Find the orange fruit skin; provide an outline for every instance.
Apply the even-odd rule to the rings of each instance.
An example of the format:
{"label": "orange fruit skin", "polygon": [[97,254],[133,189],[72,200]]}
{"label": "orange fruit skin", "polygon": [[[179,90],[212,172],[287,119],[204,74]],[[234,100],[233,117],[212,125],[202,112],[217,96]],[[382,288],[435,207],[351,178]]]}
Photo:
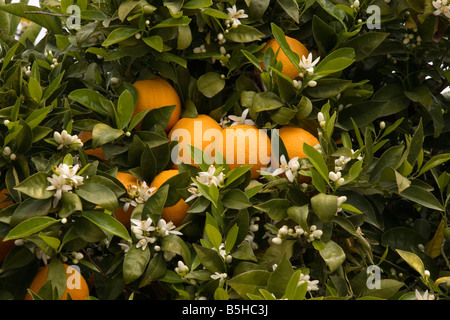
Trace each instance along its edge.
{"label": "orange fruit skin", "polygon": [[[295,65],[291,62],[284,52],[280,47],[276,39],[272,38],[273,39],[268,40],[265,46],[262,50],[264,51],[271,46],[275,54],[276,54],[278,50],[277,60],[282,62],[283,66],[282,71],[283,74],[293,79],[299,75],[299,71]],[[308,49],[299,41],[291,37],[286,36],[286,40],[290,47],[292,51],[298,54],[301,61],[302,56],[308,57],[309,53]]]}
{"label": "orange fruit skin", "polygon": [[[104,153],[102,148],[98,147],[100,148],[88,149],[85,150],[86,154],[94,156],[102,160],[106,160]],[[92,132],[88,131],[82,131],[78,134],[78,138],[82,141],[80,142],[84,143],[92,139]]]}
{"label": "orange fruit skin", "polygon": [[[8,241],[4,242],[2,238],[0,236],[0,263],[4,261],[5,260],[7,255],[12,249],[15,245],[13,240]],[[13,204],[15,203],[11,201],[3,201],[7,198],[8,194],[8,191],[5,187],[4,189],[0,191],[0,209],[4,209]]]}
{"label": "orange fruit skin", "polygon": [[[178,139],[178,159],[172,159],[175,164],[176,169],[176,162],[181,162],[198,166],[192,158],[189,152],[190,145],[204,151],[207,155],[211,155],[210,160],[214,160],[215,151],[214,148],[216,136],[220,137],[222,133],[222,129],[218,122],[208,115],[201,114],[196,118],[182,118],[173,126],[168,135],[169,139],[172,141]],[[183,133],[183,129],[188,131]]]}
{"label": "orange fruit skin", "polygon": [[[127,228],[131,227],[130,220],[133,211],[133,207],[131,205],[126,212],[123,207],[123,206],[117,209],[113,214],[116,219],[120,222]],[[129,185],[136,185],[138,181],[136,177],[129,173],[123,172],[117,172],[117,176],[116,177],[123,185],[126,189]]]}
{"label": "orange fruit skin", "polygon": [[[224,149],[223,151],[226,162],[231,170],[243,165],[252,165],[251,172],[251,178],[256,180],[260,175],[259,170],[269,166],[269,162],[271,153],[271,141],[268,135],[262,130],[252,125],[236,125],[228,127],[223,130],[223,139]],[[242,153],[245,153],[243,160]],[[265,147],[264,148],[260,150],[261,147]]]}
{"label": "orange fruit skin", "polygon": [[[306,156],[303,151],[303,144],[306,143],[313,147],[320,143],[316,137],[306,130],[298,127],[285,126],[279,129],[279,136],[284,144],[290,160],[295,157],[298,157],[299,159],[306,158]],[[311,183],[311,178],[307,176],[299,175],[299,183]]]}
{"label": "orange fruit skin", "polygon": [[[133,116],[146,109],[150,110],[167,106],[175,105],[175,108],[165,129],[165,132],[169,132],[170,130],[180,118],[182,109],[181,105],[181,101],[176,91],[168,81],[158,76],[152,79],[140,80],[134,82],[134,86],[137,90],[138,94],[138,99],[134,111]],[[141,130],[141,122],[136,127],[137,130]]]}
{"label": "orange fruit skin", "polygon": [[[185,199],[180,199],[174,206],[165,207],[162,211],[161,217],[167,222],[171,221],[176,226],[180,226],[188,213],[189,205],[183,200]],[[179,173],[178,169],[168,169],[170,170],[165,170],[159,173],[154,179],[150,185],[150,187],[154,187],[157,189],[166,181]]]}
{"label": "orange fruit skin", "polygon": [[0,237],[0,263],[4,262],[8,254],[15,246],[14,242],[15,241],[11,240],[5,242],[4,243],[3,238]]}
{"label": "orange fruit skin", "polygon": [[[68,293],[72,300],[86,300],[89,296],[89,288],[86,281],[82,275],[77,272],[79,271],[74,270],[73,273],[68,273],[67,269],[70,265],[64,264],[63,265],[66,271],[67,278],[78,274],[80,278],[79,279],[80,284],[79,288],[68,288],[66,283],[66,289],[63,294],[60,300],[68,300]],[[49,266],[47,265],[44,267],[39,269],[29,287],[34,293],[38,293],[41,287],[46,283],[47,279],[47,274]],[[27,300],[32,300],[31,293],[27,292],[24,299]]]}
{"label": "orange fruit skin", "polygon": [[288,153],[289,158],[299,157],[299,159],[307,157],[306,156],[303,151],[303,144],[306,143],[309,145],[314,147],[316,145],[320,143],[317,138],[309,132],[304,129],[298,127],[286,126],[279,129],[279,137],[283,142]]}
{"label": "orange fruit skin", "polygon": [[13,204],[15,203],[11,201],[4,201],[7,199],[8,195],[8,190],[9,189],[5,188],[0,191],[0,209],[4,209]]}

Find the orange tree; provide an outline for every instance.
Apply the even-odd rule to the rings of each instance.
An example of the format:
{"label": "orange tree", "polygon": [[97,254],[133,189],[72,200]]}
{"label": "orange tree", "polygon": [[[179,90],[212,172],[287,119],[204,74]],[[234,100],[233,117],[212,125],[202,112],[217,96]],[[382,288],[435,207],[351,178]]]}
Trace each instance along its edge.
{"label": "orange tree", "polygon": [[[448,172],[449,148],[449,7],[441,1],[326,1],[263,0],[253,1],[176,0],[172,1],[63,1],[32,6],[0,2],[0,124],[2,190],[6,187],[11,204],[0,211],[0,238],[15,244],[0,266],[0,298],[19,300],[31,295],[35,299],[53,299],[63,292],[65,279],[62,265],[77,265],[89,288],[89,299],[371,299],[448,299],[450,274],[448,205],[450,176]],[[155,189],[150,184],[159,173],[173,168],[177,143],[168,139],[167,128],[177,104],[135,109],[140,95],[133,83],[159,76],[172,86],[181,103],[181,118],[207,114],[224,127],[243,124],[255,126],[276,140],[281,127],[300,127],[313,135],[319,143],[297,144],[299,157],[290,158],[282,142],[272,148],[270,167],[252,180],[249,162],[230,167],[218,151],[212,163],[177,164],[178,172]],[[176,225],[160,217],[165,207],[173,207],[182,200],[189,206],[184,220]],[[28,289],[39,268],[51,264],[42,289]],[[121,207],[133,210],[127,228],[112,214]],[[138,182],[133,188],[126,188],[117,177],[118,172],[133,174]],[[164,102],[167,94],[150,85],[145,93]],[[94,157],[84,150],[101,149],[105,159]],[[92,139],[82,142],[77,134],[92,131]],[[290,45],[291,39],[301,42],[307,52]],[[293,75],[282,73],[286,65],[297,68]],[[191,148],[193,160],[198,159],[199,149]],[[43,27],[47,31],[43,37],[37,37]]]}

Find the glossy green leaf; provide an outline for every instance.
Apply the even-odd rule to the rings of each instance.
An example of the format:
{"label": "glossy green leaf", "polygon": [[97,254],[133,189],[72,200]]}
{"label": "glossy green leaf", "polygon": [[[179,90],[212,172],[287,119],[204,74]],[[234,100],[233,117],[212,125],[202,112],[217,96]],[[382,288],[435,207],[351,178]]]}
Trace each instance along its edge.
{"label": "glossy green leaf", "polygon": [[105,186],[101,184],[97,183],[87,183],[78,187],[78,189],[74,192],[81,198],[89,202],[97,205],[107,210],[114,211],[118,208],[118,200],[116,196],[112,190]]}
{"label": "glossy green leaf", "polygon": [[96,225],[100,228],[111,234],[119,237],[129,242],[132,242],[131,238],[126,228],[117,220],[112,216],[106,213],[101,212],[97,211],[83,211],[82,216]]}
{"label": "glossy green leaf", "polygon": [[68,97],[73,100],[77,102],[91,110],[96,112],[104,116],[109,117],[113,115],[114,111],[111,105],[109,100],[108,100],[102,95],[96,91],[89,89],[76,89],[69,94]]}
{"label": "glossy green leaf", "polygon": [[54,195],[55,191],[50,190],[46,190],[49,185],[50,185],[47,179],[49,176],[44,172],[38,172],[31,176],[26,179],[16,186],[15,185],[14,189],[31,197],[37,199],[48,199]]}
{"label": "glossy green leaf", "polygon": [[412,267],[423,277],[424,275],[425,268],[423,263],[419,256],[411,252],[398,249],[396,249],[396,251],[401,257],[404,261],[405,261]]}
{"label": "glossy green leaf", "polygon": [[116,129],[106,124],[100,123],[99,123],[94,126],[92,133],[92,148],[96,148],[113,141],[124,135],[124,131],[122,130]]}
{"label": "glossy green leaf", "polygon": [[247,43],[255,41],[260,40],[264,37],[264,34],[257,29],[253,27],[248,25],[240,24],[237,28],[233,28],[229,29],[229,32],[225,34],[225,37],[231,41],[233,41],[239,43]]}
{"label": "glossy green leaf", "polygon": [[135,104],[133,97],[130,92],[131,91],[125,90],[124,90],[120,96],[118,102],[117,106],[116,121],[117,129],[122,129],[126,128],[129,123],[130,122],[134,112]]}
{"label": "glossy green leaf", "polygon": [[120,27],[115,29],[108,35],[106,39],[102,44],[102,46],[107,47],[120,42],[127,39],[132,36],[138,33],[139,29],[128,27]]}
{"label": "glossy green leaf", "polygon": [[151,253],[148,245],[143,251],[142,248],[138,248],[134,245],[132,245],[125,255],[123,269],[123,278],[125,284],[129,284],[137,280],[144,272],[146,268],[149,261],[150,261]]}
{"label": "glossy green leaf", "polygon": [[314,212],[319,218],[321,221],[326,222],[332,219],[336,215],[338,207],[337,204],[338,197],[334,195],[324,194],[325,193],[320,193],[311,198],[311,206]]}
{"label": "glossy green leaf", "polygon": [[322,258],[323,258],[330,270],[330,272],[333,272],[340,267],[345,260],[346,256],[344,251],[339,244],[331,240],[324,242],[325,246],[324,249],[319,251],[320,254]]}
{"label": "glossy green leaf", "polygon": [[21,222],[9,232],[3,240],[5,241],[23,238],[27,237],[39,232],[52,225],[59,222],[59,220],[49,217],[45,216],[43,217],[33,217]]}
{"label": "glossy green leaf", "polygon": [[268,279],[270,274],[270,272],[263,270],[251,270],[253,271],[248,271],[240,274],[234,277],[227,282],[230,287],[238,294],[244,299],[248,299],[247,294],[257,294],[260,288],[264,288],[267,284]]}
{"label": "glossy green leaf", "polygon": [[216,95],[221,91],[222,91],[226,84],[225,80],[221,78],[220,74],[219,74],[215,72],[209,72],[200,76],[197,82],[198,90],[207,97],[210,98],[214,97]]}
{"label": "glossy green leaf", "polygon": [[281,220],[287,217],[287,211],[291,206],[291,202],[285,199],[276,199],[276,198],[267,201],[259,205],[254,205],[255,208],[264,212],[272,219],[275,220]]}

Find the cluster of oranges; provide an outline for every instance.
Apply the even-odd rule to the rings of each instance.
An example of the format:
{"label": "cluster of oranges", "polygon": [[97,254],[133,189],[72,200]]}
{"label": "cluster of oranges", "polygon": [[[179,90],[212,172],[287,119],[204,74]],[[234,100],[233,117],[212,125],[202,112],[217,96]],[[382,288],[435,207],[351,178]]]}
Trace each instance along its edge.
{"label": "cluster of oranges", "polygon": [[[167,80],[157,76],[152,79],[135,81],[134,85],[138,93],[138,98],[134,112],[134,115],[146,109],[152,109],[175,105],[169,121],[165,130],[170,140],[176,140],[180,151],[179,156],[183,163],[194,164],[189,154],[183,154],[190,144],[206,153],[211,146],[213,150],[211,154],[212,158],[219,142],[221,151],[230,170],[242,165],[252,165],[250,172],[252,179],[257,179],[260,175],[260,170],[268,165],[263,159],[271,158],[271,141],[269,135],[255,125],[239,124],[223,128],[216,120],[209,116],[202,114],[195,118],[181,118],[182,107],[180,99],[176,91]],[[290,126],[285,126],[279,129],[279,135],[288,153],[289,158],[297,157],[301,158],[305,157],[302,146],[306,143],[313,146],[319,143],[316,137],[302,128]],[[175,205],[163,208],[162,217],[167,221],[171,221],[177,226],[181,225],[190,206],[181,198]],[[273,51],[278,53],[277,59],[283,62],[283,73],[287,76],[293,78],[298,75],[298,70],[280,49],[278,43],[272,38],[263,50],[272,47]],[[160,188],[168,179],[180,173],[175,162],[173,168],[160,172],[150,184],[150,188]],[[66,290],[61,299],[67,299],[68,293],[73,300],[83,300],[89,296],[88,286],[81,274],[82,282],[80,288]],[[30,286],[32,292],[37,292],[45,283],[47,278],[48,266],[39,270]],[[126,212],[122,206],[113,214],[125,227],[130,227],[130,218],[133,210],[131,206]],[[140,183],[135,176],[127,172],[117,172],[117,178],[126,188]],[[287,37],[286,39],[292,50],[301,56],[309,54],[307,50],[298,40]],[[7,254],[14,246],[13,242],[2,242],[0,237],[0,263],[4,261]],[[85,149],[87,154],[106,161],[102,148]],[[175,132],[179,129],[184,130],[194,135],[192,141],[184,141],[182,136],[176,136]],[[13,203],[9,201],[3,202],[6,198],[6,189],[0,192],[0,208],[2,209]],[[80,140],[84,143],[92,139],[92,132],[82,131],[79,135]],[[205,139],[205,133],[211,129],[219,135],[211,135],[209,139]],[[246,139],[240,139],[239,134],[245,135]],[[141,130],[141,123],[135,129]],[[29,292],[25,299],[31,299]],[[68,265],[64,265],[67,273]],[[226,139],[229,135],[233,139]],[[257,153],[252,155],[251,150]],[[200,137],[196,137],[197,133]]]}

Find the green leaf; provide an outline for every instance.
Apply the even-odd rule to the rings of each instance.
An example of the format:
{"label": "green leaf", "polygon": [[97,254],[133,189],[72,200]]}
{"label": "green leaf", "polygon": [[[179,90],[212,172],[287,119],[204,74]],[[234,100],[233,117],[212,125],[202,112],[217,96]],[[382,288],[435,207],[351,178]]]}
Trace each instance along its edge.
{"label": "green leaf", "polygon": [[102,44],[102,46],[107,47],[122,41],[138,33],[139,29],[127,27],[120,27],[118,28],[113,30]]}
{"label": "green leaf", "polygon": [[[288,43],[287,42],[286,37],[282,29],[275,24],[276,23],[271,23],[271,29],[274,37],[282,50],[291,62],[293,65],[298,66],[299,66],[300,58],[296,53],[292,51]],[[300,73],[300,68],[298,67],[299,71]]]}
{"label": "green leaf", "polygon": [[376,32],[372,31],[360,35],[350,40],[346,45],[348,47],[355,48],[355,60],[359,61],[367,57],[385,40],[389,33]]}
{"label": "green leaf", "polygon": [[244,272],[234,277],[227,282],[228,285],[235,290],[237,294],[240,295],[242,299],[248,299],[247,294],[257,294],[261,288],[263,289],[266,287],[268,279],[270,275],[270,272],[263,270],[252,270],[250,271]]}
{"label": "green leaf", "polygon": [[[60,20],[50,15],[42,14],[40,12],[44,12],[44,9],[36,6],[27,5],[19,3],[14,3],[12,4],[5,4],[0,6],[0,10],[2,10],[12,14],[20,17],[25,18],[38,24],[55,34],[61,34],[62,32]],[[40,13],[25,13],[27,12],[38,12]]]}
{"label": "green leaf", "polygon": [[132,240],[126,228],[117,220],[112,216],[106,213],[101,212],[97,211],[83,211],[82,216],[102,229],[107,232],[111,234],[119,237],[131,243]]}
{"label": "green leaf", "polygon": [[308,224],[307,220],[309,211],[308,205],[303,205],[305,206],[294,206],[290,207],[287,211],[288,217],[295,222],[300,225],[301,229],[308,230]]}
{"label": "green leaf", "polygon": [[435,167],[450,160],[450,153],[446,153],[444,154],[440,154],[433,157],[425,163],[420,170],[420,171],[418,174],[419,176],[422,175],[430,170]]}
{"label": "green leaf", "polygon": [[271,199],[259,205],[254,205],[255,208],[264,212],[272,219],[275,220],[282,220],[287,217],[287,211],[291,206],[291,204],[289,200],[283,199]]}
{"label": "green leaf", "polygon": [[278,97],[275,93],[268,91],[264,92],[258,93],[253,97],[252,105],[252,109],[256,112],[268,111],[278,109],[284,105],[279,96]]}
{"label": "green leaf", "polygon": [[125,1],[120,5],[118,10],[117,11],[118,18],[123,22],[130,13],[136,6],[138,3],[139,5],[139,1]]}
{"label": "green leaf", "polygon": [[146,37],[142,38],[143,41],[150,47],[158,51],[158,52],[162,52],[163,50],[164,43],[162,37],[157,35],[152,35],[154,36]]}
{"label": "green leaf", "polygon": [[34,129],[45,119],[48,114],[52,109],[52,107],[48,106],[50,107],[46,107],[38,109],[34,111],[26,118],[26,122],[30,128],[30,129]]}
{"label": "green leaf", "polygon": [[211,6],[212,6],[213,3],[212,0],[189,0],[191,1],[187,1],[183,6],[183,9],[196,9],[207,8]]}
{"label": "green leaf", "polygon": [[217,251],[219,251],[219,248],[222,242],[222,236],[220,232],[215,226],[208,224],[206,224],[205,227],[205,232],[209,240]]}
{"label": "green leaf", "polygon": [[250,165],[244,165],[235,168],[229,171],[226,175],[226,179],[224,187],[231,185],[231,183],[237,180],[238,179],[252,168],[252,166]]}
{"label": "green leaf", "polygon": [[431,93],[428,87],[427,87],[423,85],[421,86],[416,87],[413,91],[404,91],[404,93],[411,101],[416,102],[420,104],[428,109],[431,107],[432,97]]}
{"label": "green leaf", "polygon": [[59,246],[61,242],[58,238],[53,237],[49,236],[46,236],[44,233],[40,232],[38,236],[48,245],[54,250],[57,251]]}
{"label": "green leaf", "polygon": [[232,189],[225,194],[222,200],[223,205],[228,208],[233,209],[241,210],[252,206],[252,204],[249,200],[248,196],[242,191],[238,189]]}
{"label": "green leaf", "polygon": [[293,0],[277,0],[277,2],[290,17],[297,23],[299,23],[299,7],[297,1]]}
{"label": "green leaf", "polygon": [[45,189],[50,185],[47,179],[48,175],[44,172],[38,172],[31,176],[26,179],[16,186],[15,185],[14,189],[31,197],[37,199],[48,199],[54,195],[55,191],[47,190]]}
{"label": "green leaf", "polygon": [[158,189],[146,202],[144,205],[143,211],[143,215],[159,215],[161,214],[167,200],[170,186],[169,185],[165,185],[158,188]]}
{"label": "green leaf", "polygon": [[424,273],[425,269],[424,265],[420,257],[415,254],[411,252],[398,249],[396,249],[396,251],[401,257],[404,261],[405,261],[413,268],[423,277],[424,277]]}
{"label": "green leaf", "polygon": [[240,24],[237,28],[233,28],[229,29],[229,32],[225,34],[225,36],[228,40],[240,43],[247,43],[259,40],[263,38],[264,34],[257,29],[251,26],[247,25]]}
{"label": "green leaf", "polygon": [[58,213],[58,215],[62,218],[70,216],[73,213],[77,211],[82,211],[83,209],[81,200],[77,194],[67,192],[62,194],[61,201],[61,208]]}
{"label": "green leaf", "polygon": [[129,90],[124,90],[119,97],[117,108],[116,124],[118,129],[123,129],[127,127],[132,118],[135,106],[135,103],[132,95]]}
{"label": "green leaf", "polygon": [[150,261],[151,253],[148,245],[143,251],[142,248],[138,248],[134,245],[132,245],[125,255],[123,265],[123,278],[125,284],[129,284],[133,282],[139,278],[144,272],[146,268],[149,261]]}
{"label": "green leaf", "polygon": [[317,0],[317,3],[328,13],[335,18],[340,21],[342,21],[346,18],[346,14],[345,11],[335,7],[332,2],[325,0]]}
{"label": "green leaf", "polygon": [[43,92],[42,88],[39,82],[35,78],[31,77],[29,80],[28,87],[30,94],[34,101],[38,103],[41,101]]}
{"label": "green leaf", "polygon": [[320,62],[316,67],[314,71],[314,75],[318,75],[323,76],[335,73],[345,69],[351,65],[354,61],[355,53],[354,49],[350,48],[339,48],[328,55],[322,60]]}
{"label": "green leaf", "polygon": [[383,233],[381,240],[382,245],[389,248],[394,249],[399,249],[405,251],[410,251],[414,248],[417,248],[417,245],[426,243],[421,235],[417,232],[412,229],[404,227],[397,227],[388,230]]}
{"label": "green leaf", "polygon": [[113,141],[124,135],[124,134],[123,130],[115,129],[106,124],[100,123],[99,123],[94,126],[92,133],[92,148],[96,148]]}
{"label": "green leaf", "polygon": [[67,96],[71,99],[77,102],[91,110],[96,112],[106,117],[110,117],[114,115],[114,110],[111,105],[109,100],[99,93],[93,90],[89,89],[78,89],[73,91]]}
{"label": "green leaf", "polygon": [[209,72],[200,76],[197,82],[198,90],[207,97],[210,98],[214,97],[217,94],[225,87],[225,80],[221,78],[221,77],[218,73],[214,72]]}
{"label": "green leaf", "polygon": [[111,211],[115,211],[118,207],[118,202],[117,197],[113,191],[107,187],[99,183],[92,182],[90,183],[86,183],[78,187],[75,192],[81,198],[89,202],[97,205],[107,210]]}
{"label": "green leaf", "polygon": [[317,170],[324,180],[328,182],[328,171],[327,166],[323,157],[314,147],[307,144],[307,143],[303,143],[303,151],[315,168]]}
{"label": "green leaf", "polygon": [[234,224],[233,226],[228,232],[226,236],[225,246],[225,250],[228,254],[232,250],[236,242],[237,236],[238,238],[239,228],[237,224]]}
{"label": "green leaf", "polygon": [[201,11],[202,14],[206,15],[219,19],[228,20],[229,18],[227,14],[222,11],[214,9],[210,7],[207,8]]}
{"label": "green leaf", "polygon": [[330,270],[330,272],[333,272],[339,268],[342,264],[345,261],[346,257],[344,250],[335,242],[331,240],[324,242],[325,246],[322,250],[319,251],[320,254],[322,258],[323,258]]}
{"label": "green leaf", "polygon": [[299,269],[294,272],[288,282],[284,296],[285,297],[289,300],[302,300],[304,299],[307,292],[308,282],[305,282],[300,285],[298,284],[302,273],[302,269]]}
{"label": "green leaf", "polygon": [[59,222],[59,220],[49,217],[45,216],[43,217],[33,217],[26,220],[20,223],[15,227],[7,234],[3,240],[4,241],[23,238],[27,237],[39,232],[52,225]]}
{"label": "green leaf", "polygon": [[225,272],[224,262],[223,261],[221,257],[219,256],[217,251],[207,248],[206,248],[194,243],[193,246],[198,258],[204,267],[208,270],[213,273],[217,272],[221,273]]}
{"label": "green leaf", "polygon": [[321,52],[325,54],[333,49],[337,41],[337,35],[335,30],[327,23],[315,15],[312,21],[312,29],[314,38]]}
{"label": "green leaf", "polygon": [[27,198],[18,205],[10,219],[10,226],[14,227],[18,224],[32,217],[39,216],[46,216],[51,209],[52,203],[52,199],[43,199]]}
{"label": "green leaf", "polygon": [[[294,273],[293,268],[289,260],[285,256],[283,258],[276,268],[271,274],[269,278],[267,286],[267,290],[274,294],[278,298],[282,297],[286,293],[286,289],[288,284]],[[298,285],[298,280],[297,283]]]}
{"label": "green leaf", "polygon": [[334,195],[324,194],[325,193],[320,193],[311,198],[311,205],[314,212],[319,218],[322,222],[326,222],[332,219],[336,215],[338,207],[337,204],[338,197]]}
{"label": "green leaf", "polygon": [[381,279],[380,282],[380,287],[379,289],[375,288],[374,289],[370,289],[366,287],[364,291],[363,289],[362,295],[365,296],[379,298],[384,299],[388,299],[398,292],[398,290],[405,284],[402,282],[398,281],[394,279]]}
{"label": "green leaf", "polygon": [[400,160],[403,154],[404,146],[398,145],[390,148],[383,153],[376,163],[372,170],[369,180],[370,183],[374,183],[379,180],[385,168],[389,167],[393,167],[394,169],[398,168]]}
{"label": "green leaf", "polygon": [[401,192],[401,196],[407,199],[424,206],[428,208],[440,211],[445,211],[445,209],[432,193],[419,187],[415,185],[411,185],[405,189]]}
{"label": "green leaf", "polygon": [[186,265],[190,266],[191,264],[191,252],[188,246],[184,240],[180,237],[176,235],[175,235],[170,234],[165,236],[161,239],[162,251],[170,253],[180,255],[183,259]]}
{"label": "green leaf", "polygon": [[186,16],[182,16],[179,18],[169,18],[156,25],[151,28],[150,29],[150,30],[160,28],[176,27],[181,26],[188,26],[192,19]]}

